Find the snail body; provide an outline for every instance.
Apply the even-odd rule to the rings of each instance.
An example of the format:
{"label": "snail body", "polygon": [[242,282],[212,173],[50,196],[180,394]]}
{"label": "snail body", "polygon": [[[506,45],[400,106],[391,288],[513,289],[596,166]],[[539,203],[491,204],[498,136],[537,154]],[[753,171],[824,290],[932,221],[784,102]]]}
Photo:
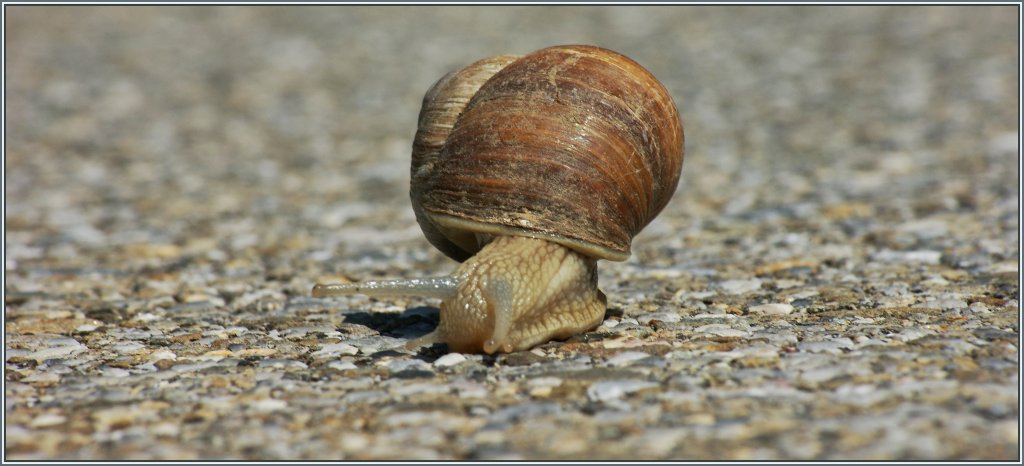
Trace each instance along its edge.
{"label": "snail body", "polygon": [[664,208],[677,187],[683,160],[683,129],[675,106],[666,89],[646,70],[622,54],[592,46],[572,45],[546,48],[524,56],[502,55],[477,61],[440,79],[425,95],[413,148],[410,195],[418,222],[429,242],[462,265],[449,277],[314,286],[313,296],[359,293],[381,296],[412,295],[442,298],[440,323],[435,331],[409,343],[409,348],[441,341],[457,352],[513,352],[592,329],[602,322],[607,300],[597,286],[597,259],[624,260],[630,256],[631,239]]}

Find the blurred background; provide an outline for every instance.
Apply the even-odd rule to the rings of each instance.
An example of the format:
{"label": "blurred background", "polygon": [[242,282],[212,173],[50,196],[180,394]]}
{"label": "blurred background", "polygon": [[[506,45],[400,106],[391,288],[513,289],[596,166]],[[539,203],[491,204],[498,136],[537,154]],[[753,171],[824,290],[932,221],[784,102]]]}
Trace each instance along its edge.
{"label": "blurred background", "polygon": [[[314,260],[384,242],[425,250],[408,205],[408,158],[422,94],[442,74],[490,54],[526,52],[559,43],[590,43],[617,50],[635,59],[663,81],[679,105],[686,131],[686,158],[679,193],[688,199],[670,204],[665,216],[681,217],[690,228],[705,228],[715,217],[806,200],[863,199],[881,214],[905,218],[916,209],[974,206],[1000,199],[978,199],[977,185],[984,184],[1008,202],[1016,191],[1018,82],[1016,10],[1012,7],[892,6],[608,6],[565,7],[363,6],[11,6],[7,10],[6,214],[9,270],[20,260],[42,258],[55,247],[64,261],[74,261],[83,250],[158,243],[199,253],[217,248],[232,254],[289,241],[320,251]],[[923,189],[941,194],[900,203]],[[1015,225],[1011,208],[995,219]],[[122,265],[122,256],[90,257]]]}

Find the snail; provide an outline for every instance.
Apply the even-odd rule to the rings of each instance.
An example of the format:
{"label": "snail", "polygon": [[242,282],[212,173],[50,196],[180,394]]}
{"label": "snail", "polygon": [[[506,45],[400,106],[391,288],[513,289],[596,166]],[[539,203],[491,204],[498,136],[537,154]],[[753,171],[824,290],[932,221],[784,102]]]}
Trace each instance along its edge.
{"label": "snail", "polygon": [[429,242],[462,265],[445,277],[314,285],[312,294],[315,298],[355,293],[380,297],[413,296],[441,298],[440,321],[435,331],[407,343],[407,349],[444,342],[450,352],[515,352],[596,328],[604,319],[607,299],[597,286],[597,260],[623,261],[629,257],[632,238],[664,208],[677,187],[683,160],[684,131],[675,104],[663,85],[639,64],[616,52],[594,46],[570,45],[545,48],[523,56],[501,55],[483,59],[445,75],[430,88],[424,97],[413,145],[410,195],[417,220]]}

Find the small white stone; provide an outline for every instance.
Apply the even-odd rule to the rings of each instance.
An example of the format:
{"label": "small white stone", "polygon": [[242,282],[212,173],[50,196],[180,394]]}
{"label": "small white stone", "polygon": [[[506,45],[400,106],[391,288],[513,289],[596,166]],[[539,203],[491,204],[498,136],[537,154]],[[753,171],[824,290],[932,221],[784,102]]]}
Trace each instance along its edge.
{"label": "small white stone", "polygon": [[984,272],[993,274],[1010,273],[1017,273],[1019,269],[1018,263],[1013,262],[1003,262],[999,263],[993,264],[984,268]]}
{"label": "small white stone", "polygon": [[527,384],[530,388],[545,387],[555,387],[559,386],[563,383],[563,379],[556,377],[547,376],[543,377],[539,377],[534,379],[527,380]]}
{"label": "small white stone", "polygon": [[677,293],[677,298],[683,300],[702,300],[713,296],[717,294],[717,292],[708,290],[706,291],[695,291],[689,292]]}
{"label": "small white stone", "polygon": [[83,324],[76,328],[76,332],[84,333],[91,332],[97,329],[98,327],[97,325],[91,324]]}
{"label": "small white stone", "polygon": [[147,322],[157,320],[162,318],[155,314],[145,312],[135,316],[135,320],[142,322]]}
{"label": "small white stone", "polygon": [[332,344],[323,344],[319,350],[311,354],[314,358],[323,357],[328,357],[340,355],[354,355],[359,352],[357,347],[344,343],[334,343]]}
{"label": "small white stone", "polygon": [[84,345],[78,344],[76,345],[61,346],[48,348],[31,353],[28,357],[36,360],[40,362],[50,359],[59,359],[69,357],[88,350]]}
{"label": "small white stone", "polygon": [[749,336],[749,332],[744,331],[732,328],[722,324],[710,324],[695,328],[694,332],[703,333],[724,337],[744,337]]}
{"label": "small white stone", "polygon": [[991,313],[989,307],[985,304],[981,302],[974,302],[969,306],[970,312],[978,314],[986,314]]}
{"label": "small white stone", "polygon": [[138,352],[146,348],[144,344],[137,342],[134,341],[126,343],[112,346],[112,349],[116,352],[122,354],[130,354]]}
{"label": "small white stone", "polygon": [[893,263],[913,263],[936,264],[940,262],[942,255],[941,251],[925,250],[899,251],[887,250],[883,250],[873,255],[872,259],[880,262]]}
{"label": "small white stone", "polygon": [[835,378],[839,376],[843,373],[843,369],[841,367],[827,366],[801,372],[799,378],[803,381],[813,383],[821,383]]}
{"label": "small white stone", "polygon": [[434,361],[433,365],[437,367],[451,367],[463,362],[467,359],[463,354],[459,353],[449,353]]}
{"label": "small white stone", "polygon": [[129,376],[130,372],[124,369],[112,367],[107,367],[102,370],[102,374],[104,377],[117,378],[121,378]]}
{"label": "small white stone", "polygon": [[44,413],[37,416],[30,423],[31,427],[38,428],[50,427],[62,424],[66,422],[66,418],[62,415],[50,413]]}
{"label": "small white stone", "polygon": [[730,314],[719,314],[703,313],[701,314],[697,314],[690,317],[692,319],[716,319],[733,320],[737,318],[737,316]]}
{"label": "small white stone", "polygon": [[150,426],[148,430],[153,434],[159,436],[173,437],[178,435],[180,431],[180,426],[174,423],[170,422],[162,422]]}
{"label": "small white stone", "polygon": [[254,401],[249,404],[249,407],[254,410],[262,412],[269,412],[287,408],[288,401],[272,398],[265,399]]}
{"label": "small white stone", "polygon": [[622,366],[638,360],[652,356],[649,354],[644,352],[634,351],[625,351],[617,354],[606,361],[606,364],[610,366]]}
{"label": "small white stone", "polygon": [[632,439],[631,444],[636,451],[642,451],[653,457],[662,457],[671,453],[682,439],[686,436],[686,432],[680,429],[675,429],[661,428],[659,429],[648,429],[642,434]]}
{"label": "small white stone", "polygon": [[407,360],[397,359],[387,364],[388,369],[393,372],[400,372],[406,370],[420,370],[429,371],[430,369],[429,365],[424,361],[416,359]]}
{"label": "small white stone", "polygon": [[644,314],[637,317],[638,322],[649,322],[655,320],[668,323],[675,323],[680,321],[681,319],[680,315],[674,312],[654,312]]}
{"label": "small white stone", "polygon": [[907,222],[897,227],[899,231],[910,234],[922,239],[932,239],[948,235],[948,227],[945,221],[937,219],[930,218],[928,219],[920,219]]}
{"label": "small white stone", "polygon": [[490,396],[490,392],[488,391],[486,386],[480,383],[465,381],[457,381],[449,385],[456,391],[460,399],[469,399],[473,398],[478,399],[486,399]]}
{"label": "small white stone", "polygon": [[966,309],[968,306],[965,301],[957,299],[936,299],[923,302],[913,306],[915,308],[926,308],[947,310],[958,309]]}
{"label": "small white stone", "polygon": [[337,370],[346,370],[355,369],[358,367],[354,363],[350,362],[337,361],[333,361],[329,363],[328,362],[327,367]]}
{"label": "small white stone", "polygon": [[790,296],[790,298],[794,300],[811,298],[812,297],[819,295],[819,292],[815,290],[804,290],[806,291],[801,291]]}
{"label": "small white stone", "polygon": [[153,352],[150,356],[150,360],[151,362],[164,359],[169,360],[176,360],[177,358],[176,354],[168,350],[162,349]]}
{"label": "small white stone", "polygon": [[787,315],[793,312],[794,309],[792,305],[784,303],[772,303],[766,304],[748,307],[748,313],[752,314],[769,315]]}
{"label": "small white stone", "polygon": [[743,280],[728,280],[718,283],[717,286],[724,292],[730,294],[742,294],[758,290],[760,289],[762,284],[761,280],[754,278],[753,279]]}
{"label": "small white stone", "polygon": [[603,381],[595,383],[587,389],[587,396],[593,401],[609,401],[618,399],[628,394],[657,386],[656,383],[637,380],[613,380],[609,381]]}
{"label": "small white stone", "polygon": [[797,345],[797,348],[801,351],[815,353],[824,352],[836,354],[841,354],[843,349],[851,349],[855,346],[852,340],[844,337],[830,340],[802,342]]}
{"label": "small white stone", "polygon": [[940,287],[949,285],[949,281],[939,275],[934,275],[929,278],[923,281],[922,284],[927,285],[934,287]]}
{"label": "small white stone", "polygon": [[800,280],[781,279],[775,281],[775,287],[779,289],[787,289],[801,286],[805,283]]}
{"label": "small white stone", "polygon": [[892,337],[896,339],[905,342],[913,341],[918,339],[935,333],[935,332],[930,330],[917,328],[910,328],[903,331],[898,334]]}
{"label": "small white stone", "polygon": [[24,382],[35,383],[56,383],[60,381],[60,375],[50,372],[36,372],[20,380]]}

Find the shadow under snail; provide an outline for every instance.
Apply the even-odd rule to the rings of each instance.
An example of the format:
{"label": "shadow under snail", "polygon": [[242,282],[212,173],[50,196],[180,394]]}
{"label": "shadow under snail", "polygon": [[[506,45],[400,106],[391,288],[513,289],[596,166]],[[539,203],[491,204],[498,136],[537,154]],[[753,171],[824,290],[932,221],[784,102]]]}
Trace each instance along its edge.
{"label": "shadow under snail", "polygon": [[314,285],[312,295],[322,297],[354,293],[381,297],[414,296],[441,298],[439,325],[433,332],[408,342],[407,349],[441,342],[454,352],[514,352],[593,329],[603,321],[607,299],[597,286],[597,259],[627,260],[632,238],[664,208],[677,187],[683,160],[684,135],[679,115],[669,93],[646,69],[619,53],[593,46],[569,45],[546,48],[523,56],[501,55],[480,60],[441,78],[425,95],[413,146],[410,195],[417,220],[429,242],[448,256],[463,263],[447,277]]}

